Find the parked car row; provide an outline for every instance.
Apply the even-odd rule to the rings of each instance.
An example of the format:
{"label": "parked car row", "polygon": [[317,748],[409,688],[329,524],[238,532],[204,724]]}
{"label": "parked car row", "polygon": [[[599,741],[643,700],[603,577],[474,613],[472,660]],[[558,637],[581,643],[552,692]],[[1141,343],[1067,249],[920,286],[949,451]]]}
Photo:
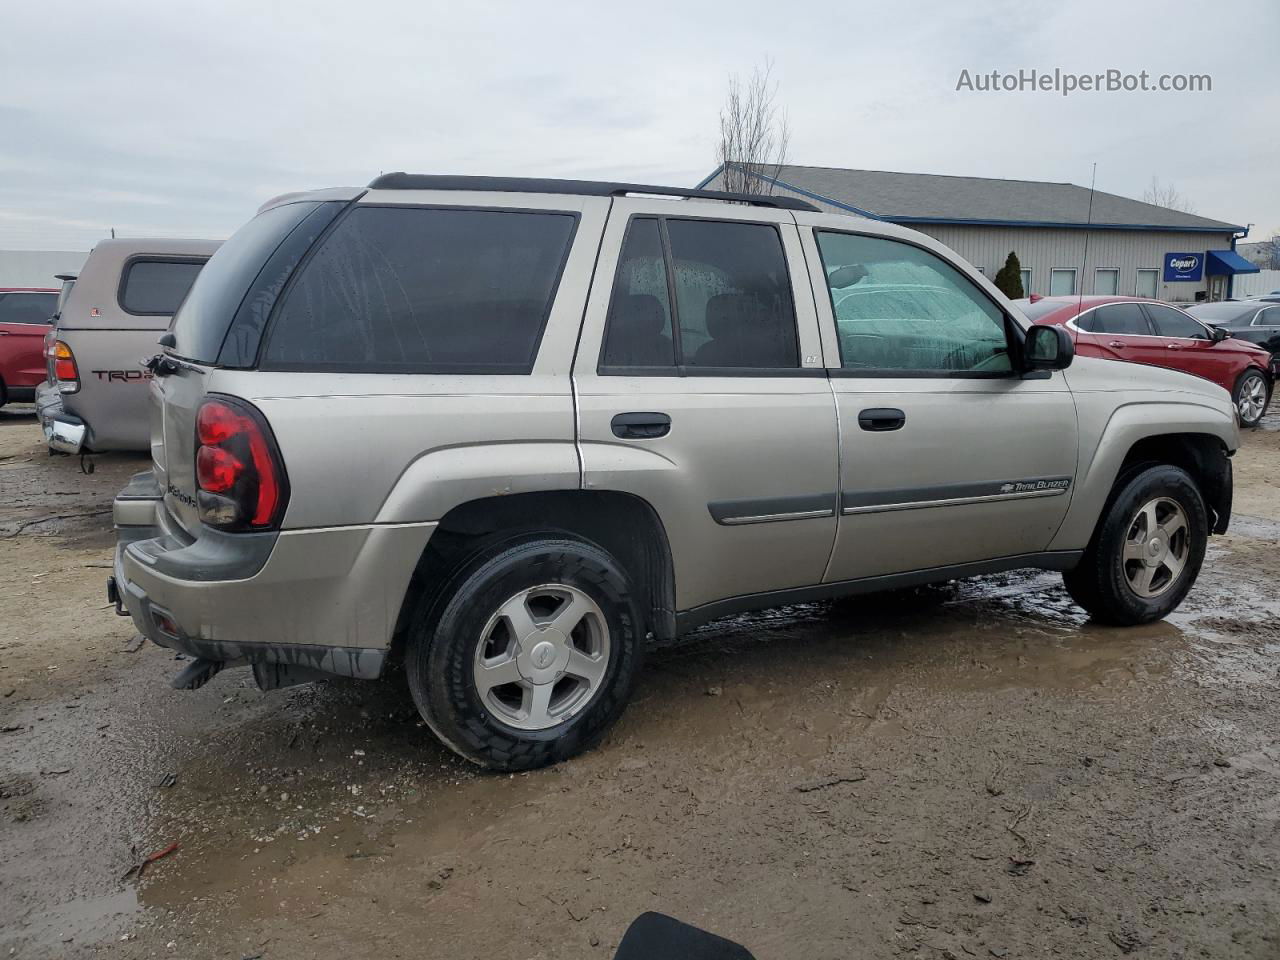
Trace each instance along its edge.
{"label": "parked car row", "polygon": [[[1024,567],[1062,571],[1070,596],[1099,621],[1145,624],[1174,610],[1194,584],[1210,536],[1229,527],[1238,406],[1220,385],[1182,371],[1103,359],[1112,338],[1162,338],[1165,324],[1187,321],[1185,350],[1252,365],[1258,348],[1217,338],[1183,313],[1136,301],[1023,304],[1050,323],[1034,323],[967,262],[929,236],[883,222],[823,213],[801,200],[609,183],[386,174],[365,188],[292,194],[274,200],[212,255],[179,308],[153,362],[152,471],[137,475],[113,505],[119,541],[107,595],[152,641],[192,657],[173,685],[195,689],[226,666],[249,665],[264,690],[334,674],[373,680],[398,661],[425,722],[451,749],[484,766],[515,771],[566,758],[597,743],[626,706],[648,638],[668,639],[723,614]],[[74,327],[105,306],[96,292],[63,306]],[[1111,331],[1113,307],[1134,329]]]}
{"label": "parked car row", "polygon": [[[1222,304],[1203,305],[1198,315],[1158,301],[1127,297],[1086,296],[1082,297],[1050,297],[1016,301],[1028,317],[1039,323],[1061,324],[1071,331],[1078,354],[1165,367],[1193,374],[1215,382],[1231,394],[1243,426],[1252,427],[1260,423],[1270,400],[1278,365],[1271,349],[1245,339],[1236,339],[1228,329],[1203,322],[1205,308],[1226,306]],[[1267,307],[1249,317],[1268,317]],[[1280,321],[1280,306],[1276,306],[1275,318]]]}

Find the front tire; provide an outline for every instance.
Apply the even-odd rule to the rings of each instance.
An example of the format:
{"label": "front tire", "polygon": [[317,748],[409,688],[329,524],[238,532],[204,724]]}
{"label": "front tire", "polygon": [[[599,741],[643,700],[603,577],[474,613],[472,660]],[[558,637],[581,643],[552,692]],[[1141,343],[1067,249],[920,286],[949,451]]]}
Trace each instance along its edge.
{"label": "front tire", "polygon": [[1268,401],[1268,389],[1265,377],[1258,369],[1250,368],[1243,373],[1238,380],[1232,396],[1237,409],[1241,425],[1249,428],[1256,427],[1264,415]]}
{"label": "front tire", "polygon": [[607,552],[582,541],[547,535],[498,546],[468,566],[414,623],[407,650],[406,671],[412,697],[427,724],[445,744],[468,760],[495,771],[528,770],[569,758],[594,746],[623,712],[638,672],[642,650],[640,622],[627,574]]}
{"label": "front tire", "polygon": [[1193,585],[1204,559],[1208,535],[1207,513],[1199,490],[1185,470],[1167,465],[1148,467],[1130,478],[1111,501],[1079,566],[1063,575],[1070,596],[1099,622],[1117,625],[1138,625],[1163,618],[1180,604]]}

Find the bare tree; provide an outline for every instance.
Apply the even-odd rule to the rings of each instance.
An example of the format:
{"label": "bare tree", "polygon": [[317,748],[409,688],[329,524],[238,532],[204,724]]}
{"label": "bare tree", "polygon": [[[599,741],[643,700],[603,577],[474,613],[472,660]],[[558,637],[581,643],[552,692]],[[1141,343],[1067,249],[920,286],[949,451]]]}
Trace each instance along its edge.
{"label": "bare tree", "polygon": [[1274,231],[1268,239],[1259,242],[1255,262],[1261,269],[1272,270],[1280,269],[1280,231]]}
{"label": "bare tree", "polygon": [[786,161],[789,133],[786,116],[776,104],[778,85],[772,76],[773,63],[767,60],[765,65],[754,69],[749,79],[743,84],[736,75],[730,77],[726,101],[720,113],[720,137],[717,160],[722,167],[722,189],[749,194],[772,194],[775,180]]}
{"label": "bare tree", "polygon": [[1194,204],[1186,197],[1179,192],[1174,184],[1163,185],[1157,176],[1153,176],[1151,183],[1143,195],[1143,202],[1186,213],[1192,214],[1196,212]]}

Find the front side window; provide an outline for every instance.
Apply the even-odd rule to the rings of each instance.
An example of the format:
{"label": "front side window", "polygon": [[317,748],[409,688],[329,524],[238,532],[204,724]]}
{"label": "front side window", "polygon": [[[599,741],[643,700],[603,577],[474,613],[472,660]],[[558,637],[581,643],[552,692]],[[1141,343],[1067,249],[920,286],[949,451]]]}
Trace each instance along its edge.
{"label": "front side window", "polygon": [[1083,331],[1101,334],[1113,334],[1150,336],[1151,331],[1141,304],[1134,302],[1122,302],[1099,307],[1084,315],[1077,324]]}
{"label": "front side window", "polygon": [[1004,375],[1012,371],[1004,314],[968,278],[934,254],[912,245],[888,239],[824,231],[816,231],[837,329],[842,367],[850,370]]}
{"label": "front side window", "polygon": [[1208,340],[1209,337],[1203,326],[1192,318],[1170,307],[1148,304],[1146,308],[1155,326],[1157,334],[1161,336],[1201,340]]}
{"label": "front side window", "polygon": [[[674,367],[692,375],[708,375],[717,368],[772,370],[799,368],[797,327],[789,273],[778,229],[771,224],[639,217],[631,220],[615,278],[600,365],[602,373],[642,372],[675,373]],[[669,291],[673,288],[675,296],[674,310]]]}
{"label": "front side window", "polygon": [[205,260],[169,260],[149,257],[133,259],[127,263],[121,280],[118,300],[122,310],[135,315],[172,316],[186,296],[204,265]]}
{"label": "front side window", "polygon": [[263,361],[269,369],[369,371],[415,373],[530,373],[578,220],[570,213],[443,208],[358,206],[336,225],[302,269],[273,318]]}
{"label": "front side window", "polygon": [[49,322],[55,310],[57,295],[52,293],[14,292],[0,295],[0,323],[41,324]]}

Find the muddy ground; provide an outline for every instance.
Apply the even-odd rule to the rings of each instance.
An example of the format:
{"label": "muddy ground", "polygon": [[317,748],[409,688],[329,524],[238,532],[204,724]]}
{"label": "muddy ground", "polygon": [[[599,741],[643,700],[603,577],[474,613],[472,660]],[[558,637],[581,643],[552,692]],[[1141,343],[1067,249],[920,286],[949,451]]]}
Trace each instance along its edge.
{"label": "muddy ground", "polygon": [[[48,458],[30,415],[12,407],[0,412],[0,956],[24,957],[413,958],[606,958],[639,912],[659,909],[743,942],[760,958],[1280,957],[1280,431],[1250,432],[1237,459],[1237,516],[1231,535],[1215,539],[1201,580],[1176,616],[1146,628],[1119,630],[1090,626],[1052,574],[1019,571],[891,598],[799,606],[719,622],[649,659],[631,709],[599,750],[554,768],[516,777],[481,774],[436,745],[398,683],[333,682],[263,695],[242,671],[227,671],[197,693],[172,692],[166,681],[182,667],[168,651],[135,643],[130,621],[113,616],[102,590],[111,558],[110,498],[143,459],[101,456],[88,476],[75,458]],[[128,868],[175,843],[180,846],[137,878]]]}

